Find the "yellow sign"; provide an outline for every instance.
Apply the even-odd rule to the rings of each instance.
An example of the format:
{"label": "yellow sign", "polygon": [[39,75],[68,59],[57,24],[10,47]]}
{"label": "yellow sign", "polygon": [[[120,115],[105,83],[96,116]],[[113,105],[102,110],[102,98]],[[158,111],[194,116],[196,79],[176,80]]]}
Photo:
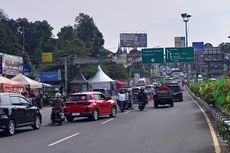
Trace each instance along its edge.
{"label": "yellow sign", "polygon": [[43,53],[42,54],[42,62],[52,62],[52,52],[45,52]]}

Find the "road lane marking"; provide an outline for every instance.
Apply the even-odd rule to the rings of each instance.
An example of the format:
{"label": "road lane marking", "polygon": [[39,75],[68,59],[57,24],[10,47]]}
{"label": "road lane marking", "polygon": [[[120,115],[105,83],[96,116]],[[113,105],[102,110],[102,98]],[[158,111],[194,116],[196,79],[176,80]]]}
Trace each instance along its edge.
{"label": "road lane marking", "polygon": [[127,114],[131,111],[127,111],[122,114]]}
{"label": "road lane marking", "polygon": [[81,133],[76,133],[74,134],[69,136],[65,138],[59,140],[55,142],[48,145],[50,147],[62,142],[75,136],[79,135]]}
{"label": "road lane marking", "polygon": [[215,153],[221,153],[220,145],[219,144],[216,134],[212,125],[210,119],[209,119],[207,114],[203,109],[197,102],[198,101],[195,101],[193,97],[187,92],[189,96],[192,100],[199,108],[203,114],[209,127],[210,131],[212,137],[215,150]]}
{"label": "road lane marking", "polygon": [[115,118],[111,118],[111,119],[105,121],[101,123],[102,125],[107,123],[113,120]]}

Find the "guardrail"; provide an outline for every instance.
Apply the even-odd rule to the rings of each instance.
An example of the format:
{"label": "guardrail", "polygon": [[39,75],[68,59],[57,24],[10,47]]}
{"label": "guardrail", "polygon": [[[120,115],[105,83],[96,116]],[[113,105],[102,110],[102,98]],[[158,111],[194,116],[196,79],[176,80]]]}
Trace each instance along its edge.
{"label": "guardrail", "polygon": [[199,97],[197,96],[192,92],[191,92],[189,88],[187,86],[187,90],[192,97],[206,110],[208,111],[215,120],[216,122],[216,126],[218,133],[223,139],[223,140],[227,140],[230,141],[230,117],[223,112],[221,112],[221,109],[216,106],[210,105],[208,104]]}

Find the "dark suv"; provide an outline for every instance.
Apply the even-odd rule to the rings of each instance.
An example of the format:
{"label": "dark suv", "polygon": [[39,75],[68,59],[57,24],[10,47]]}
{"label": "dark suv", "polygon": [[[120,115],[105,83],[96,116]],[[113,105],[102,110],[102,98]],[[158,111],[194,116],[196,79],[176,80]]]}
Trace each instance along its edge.
{"label": "dark suv", "polygon": [[34,129],[39,129],[41,125],[42,117],[40,112],[38,108],[34,106],[32,106],[30,102],[23,96],[19,94],[15,93],[0,93],[0,129],[3,129],[7,135],[12,135],[15,133],[15,129],[19,127],[30,126]]}
{"label": "dark suv", "polygon": [[183,101],[183,91],[180,85],[176,84],[172,84],[168,85],[171,89],[172,90],[173,98],[174,101]]}

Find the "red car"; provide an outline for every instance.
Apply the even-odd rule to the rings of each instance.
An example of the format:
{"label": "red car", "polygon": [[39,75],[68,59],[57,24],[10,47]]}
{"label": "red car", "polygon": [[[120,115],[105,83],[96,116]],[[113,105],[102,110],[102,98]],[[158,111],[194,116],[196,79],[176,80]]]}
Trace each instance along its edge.
{"label": "red car", "polygon": [[67,121],[72,122],[75,117],[88,117],[93,120],[96,120],[100,117],[98,116],[110,115],[110,117],[115,117],[117,112],[117,105],[115,101],[110,98],[108,98],[100,92],[83,92],[79,93],[76,93],[69,95],[65,103],[64,109],[64,113],[67,120]]}

